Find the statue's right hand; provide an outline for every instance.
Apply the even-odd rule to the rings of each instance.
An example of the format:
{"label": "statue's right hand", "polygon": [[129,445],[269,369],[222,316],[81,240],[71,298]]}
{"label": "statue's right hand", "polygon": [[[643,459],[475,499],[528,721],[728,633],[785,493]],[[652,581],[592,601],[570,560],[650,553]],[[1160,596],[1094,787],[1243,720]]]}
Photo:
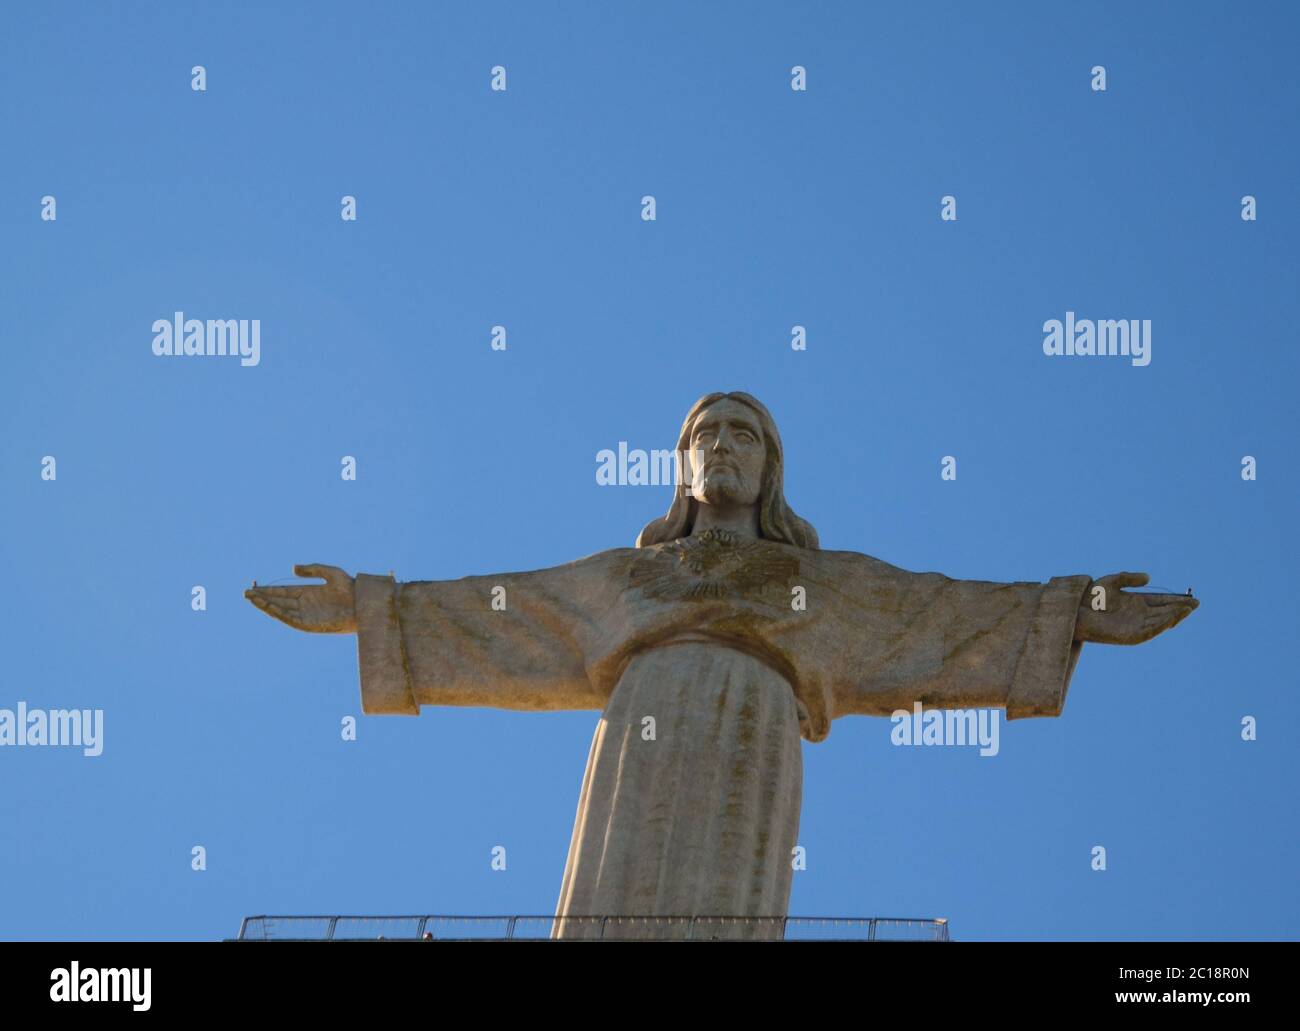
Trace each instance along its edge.
{"label": "statue's right hand", "polygon": [[255,586],[245,591],[245,597],[262,611],[299,630],[321,633],[354,633],[356,628],[353,578],[340,568],[321,564],[294,566],[296,576],[324,578],[325,584],[314,584],[268,587]]}

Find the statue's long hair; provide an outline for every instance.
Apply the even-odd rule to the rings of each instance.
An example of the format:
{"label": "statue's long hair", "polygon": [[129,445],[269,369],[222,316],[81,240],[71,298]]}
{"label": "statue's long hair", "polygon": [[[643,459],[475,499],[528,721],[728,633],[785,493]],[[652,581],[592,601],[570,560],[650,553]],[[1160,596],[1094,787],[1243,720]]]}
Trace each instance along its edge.
{"label": "statue's long hair", "polygon": [[[677,445],[677,452],[684,456],[689,450],[695,423],[702,412],[717,401],[728,399],[747,406],[758,418],[764,436],[766,458],[759,500],[759,531],[762,538],[814,550],[819,548],[819,539],[814,527],[795,513],[785,501],[783,483],[783,448],[774,419],[762,403],[746,392],[710,392],[692,406],[683,423]],[[698,502],[688,494],[685,477],[678,477],[673,499],[667,514],[648,523],[637,536],[636,547],[644,547],[690,536],[695,520]]]}

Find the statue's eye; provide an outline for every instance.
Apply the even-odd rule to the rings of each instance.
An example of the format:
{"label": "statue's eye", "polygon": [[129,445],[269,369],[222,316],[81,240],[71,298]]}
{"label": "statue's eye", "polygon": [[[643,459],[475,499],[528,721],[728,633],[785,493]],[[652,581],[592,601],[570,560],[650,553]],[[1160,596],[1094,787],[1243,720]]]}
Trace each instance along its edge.
{"label": "statue's eye", "polygon": [[742,441],[747,443],[751,443],[755,440],[754,436],[747,431],[742,430],[737,433],[737,438]]}

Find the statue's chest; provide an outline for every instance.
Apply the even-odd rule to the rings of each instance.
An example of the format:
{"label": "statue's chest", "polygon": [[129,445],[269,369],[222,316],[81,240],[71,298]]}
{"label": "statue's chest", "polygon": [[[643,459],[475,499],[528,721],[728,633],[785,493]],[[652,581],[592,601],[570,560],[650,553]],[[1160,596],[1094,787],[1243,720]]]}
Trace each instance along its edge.
{"label": "statue's chest", "polygon": [[799,558],[789,549],[722,531],[710,530],[703,534],[644,549],[633,561],[628,573],[628,586],[641,592],[647,599],[681,602],[731,600],[771,605],[786,603],[795,587],[799,570]]}

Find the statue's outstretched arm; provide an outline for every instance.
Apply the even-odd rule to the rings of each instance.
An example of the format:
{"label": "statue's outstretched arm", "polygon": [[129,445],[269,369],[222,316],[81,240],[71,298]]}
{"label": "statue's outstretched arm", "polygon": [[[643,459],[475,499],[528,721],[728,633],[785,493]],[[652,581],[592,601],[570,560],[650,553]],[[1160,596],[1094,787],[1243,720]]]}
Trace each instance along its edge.
{"label": "statue's outstretched arm", "polygon": [[418,714],[420,705],[483,706],[523,710],[600,709],[608,691],[593,685],[587,671],[584,643],[593,639],[595,618],[611,606],[615,581],[597,555],[594,559],[542,570],[439,581],[397,582],[388,576],[350,575],[338,567],[316,564],[294,566],[298,576],[323,578],[325,583],[251,588],[244,593],[255,606],[292,627],[311,633],[356,633],[363,711],[374,714]]}

